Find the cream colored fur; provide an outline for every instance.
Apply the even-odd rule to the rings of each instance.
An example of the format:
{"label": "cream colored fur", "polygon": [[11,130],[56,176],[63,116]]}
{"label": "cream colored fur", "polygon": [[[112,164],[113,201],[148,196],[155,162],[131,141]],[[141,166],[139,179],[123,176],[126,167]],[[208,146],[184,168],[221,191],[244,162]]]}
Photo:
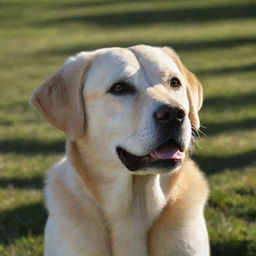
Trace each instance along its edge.
{"label": "cream colored fur", "polygon": [[[191,125],[199,129],[198,112],[202,104],[202,88],[196,77],[185,68],[176,54],[170,48],[158,48],[141,45],[126,49],[122,48],[112,48],[82,53],[69,59],[64,66],[35,91],[32,97],[32,103],[45,119],[67,134],[67,155],[47,173],[45,193],[49,216],[45,231],[45,256],[167,256],[209,256],[208,237],[203,212],[208,194],[207,184],[202,174],[189,157],[188,153],[191,142]],[[145,155],[156,132],[152,120],[152,112],[161,103],[182,106],[187,114],[184,123],[184,137],[186,149],[186,155],[181,167],[164,174],[154,171],[140,170],[135,174],[128,171],[118,158],[115,149],[120,145],[136,155]],[[135,85],[139,92],[136,97],[128,96],[121,99],[107,93],[110,86],[123,78]],[[167,79],[174,76],[178,77],[183,86],[178,92],[168,88]]]}

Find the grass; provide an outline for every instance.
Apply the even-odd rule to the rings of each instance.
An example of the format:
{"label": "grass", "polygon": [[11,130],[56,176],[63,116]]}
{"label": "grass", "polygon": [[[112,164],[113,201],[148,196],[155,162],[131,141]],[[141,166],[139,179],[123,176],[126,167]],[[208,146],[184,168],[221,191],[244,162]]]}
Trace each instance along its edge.
{"label": "grass", "polygon": [[63,134],[42,121],[28,105],[28,100],[33,89],[61,65],[68,56],[82,50],[87,50],[109,46],[128,46],[140,43],[155,45],[170,45],[176,49],[188,67],[196,73],[204,85],[205,102],[201,112],[202,130],[207,136],[202,136],[194,158],[207,175],[211,189],[210,199],[206,210],[206,216],[211,242],[212,256],[256,256],[256,175],[255,170],[256,162],[256,63],[255,59],[256,45],[256,16],[255,12],[256,1],[214,0],[209,1],[199,0],[162,1],[74,0],[43,0],[34,1],[8,0],[0,0],[1,10],[0,16],[1,20],[0,33],[1,40],[0,61],[0,227],[0,256],[34,256],[41,255],[43,250],[43,229],[47,215],[43,205],[43,177],[46,169],[61,157],[64,151],[64,138]]}

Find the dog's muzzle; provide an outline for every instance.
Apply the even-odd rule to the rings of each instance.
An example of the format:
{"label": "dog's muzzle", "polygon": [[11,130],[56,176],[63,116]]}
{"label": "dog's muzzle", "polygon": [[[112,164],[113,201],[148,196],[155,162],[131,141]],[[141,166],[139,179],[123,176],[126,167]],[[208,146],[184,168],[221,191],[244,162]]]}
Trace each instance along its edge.
{"label": "dog's muzzle", "polygon": [[136,171],[148,169],[156,169],[159,171],[164,170],[164,172],[172,170],[180,165],[185,156],[185,146],[182,137],[181,126],[186,116],[185,111],[181,107],[177,106],[162,105],[153,113],[153,117],[157,132],[158,136],[156,142],[154,142],[154,147],[152,147],[146,155],[140,156],[135,155],[129,152],[125,149],[120,146],[116,148],[117,153],[121,162],[125,165],[128,170],[132,171]]}

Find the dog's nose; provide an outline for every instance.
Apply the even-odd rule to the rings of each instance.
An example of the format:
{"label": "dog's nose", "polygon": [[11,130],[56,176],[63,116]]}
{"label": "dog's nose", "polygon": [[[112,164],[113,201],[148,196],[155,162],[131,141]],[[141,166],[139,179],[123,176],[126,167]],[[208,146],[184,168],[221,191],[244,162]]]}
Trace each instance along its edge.
{"label": "dog's nose", "polygon": [[183,108],[179,106],[175,106],[163,105],[159,107],[153,115],[154,118],[158,123],[163,124],[178,123],[182,123],[185,118],[186,114]]}

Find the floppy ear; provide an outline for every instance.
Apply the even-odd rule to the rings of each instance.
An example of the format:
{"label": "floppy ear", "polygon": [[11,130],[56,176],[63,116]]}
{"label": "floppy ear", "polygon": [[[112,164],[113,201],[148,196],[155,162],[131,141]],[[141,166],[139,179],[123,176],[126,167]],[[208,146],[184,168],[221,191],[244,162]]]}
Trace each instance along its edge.
{"label": "floppy ear", "polygon": [[84,76],[87,71],[92,59],[93,54],[90,52],[83,52],[74,57],[70,57],[60,69],[46,80],[43,84],[36,89],[32,95],[31,99],[31,103],[36,110],[52,125],[64,131],[71,140],[75,140],[84,130],[85,116],[82,95],[82,88],[84,81]]}
{"label": "floppy ear", "polygon": [[189,102],[189,115],[190,121],[192,125],[195,129],[199,129],[200,127],[200,122],[198,113],[201,108],[203,101],[203,91],[201,83],[198,80],[195,75],[186,68],[179,57],[175,52],[175,51],[168,47],[163,47],[162,50],[174,60],[180,70],[184,75],[187,81],[187,94]]}

